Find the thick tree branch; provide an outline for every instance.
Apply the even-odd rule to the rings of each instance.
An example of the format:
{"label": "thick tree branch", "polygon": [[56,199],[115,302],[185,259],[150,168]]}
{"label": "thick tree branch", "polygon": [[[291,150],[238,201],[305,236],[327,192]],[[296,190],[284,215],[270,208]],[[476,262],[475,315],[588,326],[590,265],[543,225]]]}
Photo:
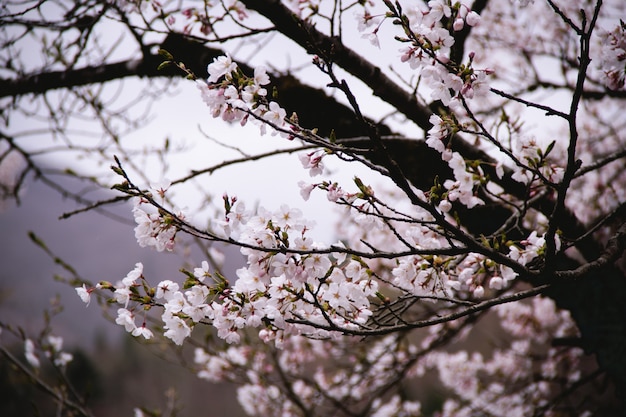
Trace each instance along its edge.
{"label": "thick tree branch", "polygon": [[[33,74],[20,79],[0,79],[0,97],[19,96],[30,94],[42,94],[57,89],[77,87],[92,84],[98,84],[129,77],[166,77],[181,76],[181,71],[173,67],[158,69],[159,64],[165,60],[160,55],[150,54],[137,59],[123,61],[95,66]],[[181,36],[167,36],[161,47],[170,51],[175,57],[177,61],[182,62],[199,76],[206,76],[206,66],[214,58],[223,54],[222,50],[210,48],[196,42],[188,42]]]}
{"label": "thick tree branch", "polygon": [[580,279],[583,277],[587,277],[591,274],[613,264],[622,257],[626,248],[626,224],[625,222],[609,240],[603,253],[595,260],[585,264],[573,270],[556,272],[555,275],[560,279]]}
{"label": "thick tree branch", "polygon": [[[324,54],[324,59],[341,67],[365,83],[372,89],[372,93],[390,104],[425,131],[431,128],[429,120],[432,112],[418,102],[415,95],[405,90],[384,74],[379,67],[371,63],[359,54],[342,44],[338,38],[328,37],[309,24],[297,18],[278,0],[242,0],[247,7],[260,13],[272,22],[280,32],[298,44],[310,53],[315,55]],[[487,176],[504,188],[505,192],[522,199],[526,198],[526,186],[510,178],[513,172],[507,171],[500,179],[495,171],[496,161],[485,153],[459,136],[455,136],[451,142],[451,148],[467,159],[482,161],[482,168]],[[565,237],[577,237],[584,234],[585,228],[573,213],[566,210],[563,214],[562,231]],[[602,248],[595,242],[589,239],[579,243],[579,249],[585,258],[594,260],[599,254]],[[538,201],[536,208],[544,213],[551,213],[554,209],[554,201],[548,197]],[[398,159],[408,159],[414,150],[405,149],[402,153],[395,155]],[[396,161],[400,166],[404,170],[402,162]]]}

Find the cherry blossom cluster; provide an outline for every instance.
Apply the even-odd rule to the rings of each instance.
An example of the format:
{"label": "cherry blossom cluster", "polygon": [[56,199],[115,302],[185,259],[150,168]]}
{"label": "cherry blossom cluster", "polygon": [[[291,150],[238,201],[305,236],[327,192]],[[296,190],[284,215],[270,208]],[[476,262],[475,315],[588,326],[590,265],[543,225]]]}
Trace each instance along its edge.
{"label": "cherry blossom cluster", "polygon": [[308,333],[321,337],[329,337],[329,332],[314,329],[307,325],[299,326],[292,322],[305,322],[328,326],[356,328],[366,323],[371,314],[369,297],[374,296],[378,289],[378,283],[360,271],[357,260],[348,260],[343,253],[327,253],[327,247],[315,242],[307,235],[314,225],[304,219],[300,211],[283,205],[273,213],[260,208],[256,213],[247,211],[243,202],[236,201],[229,207],[222,225],[224,231],[245,245],[240,251],[248,258],[248,266],[237,271],[238,280],[223,295],[222,304],[214,303],[213,309],[220,312],[213,317],[213,325],[218,328],[218,335],[231,341],[238,341],[238,330],[244,327],[261,327],[260,337],[265,340],[275,340],[281,344],[284,332],[297,334]]}
{"label": "cherry blossom cluster", "polygon": [[517,138],[513,143],[513,153],[524,165],[515,170],[511,178],[517,181],[529,185],[533,184],[535,185],[543,180],[539,175],[553,183],[558,183],[562,178],[564,171],[549,155],[552,151],[554,144],[549,145],[545,150],[534,136],[523,136]]}
{"label": "cherry blossom cluster", "polygon": [[600,65],[603,75],[603,80],[606,86],[613,90],[621,89],[625,86],[626,72],[626,25],[623,21],[611,31],[608,31],[601,35],[602,40],[601,61]]}
{"label": "cherry blossom cluster", "polygon": [[[389,336],[367,343],[367,349],[359,339],[349,337],[321,340],[294,335],[285,340],[283,349],[271,352],[264,348],[265,344],[252,344],[244,346],[229,346],[225,349],[210,352],[203,348],[195,349],[195,362],[198,368],[198,376],[213,382],[236,381],[239,385],[237,398],[248,415],[299,415],[297,406],[292,401],[294,393],[301,407],[316,409],[322,415],[325,408],[334,403],[355,404],[371,400],[374,415],[383,416],[405,412],[409,415],[419,415],[420,403],[413,401],[402,401],[398,398],[371,398],[372,393],[380,392],[404,370],[409,368],[417,355],[416,348],[411,344],[404,343],[400,337]],[[276,377],[277,367],[285,375],[293,376],[287,380]]]}
{"label": "cherry blossom cluster", "polygon": [[[298,415],[298,409],[292,401],[294,393],[300,406],[322,410],[326,401],[356,404],[365,399],[372,400],[372,416],[422,415],[420,402],[395,397],[370,397],[401,372],[407,372],[407,378],[422,378],[426,370],[432,369],[437,372],[441,381],[456,397],[446,399],[441,416],[470,415],[468,411],[478,409],[487,411],[492,415],[523,416],[547,405],[558,391],[559,383],[574,384],[582,377],[579,370],[582,351],[558,347],[544,347],[547,340],[576,336],[576,330],[569,314],[559,311],[551,300],[537,297],[530,304],[520,303],[508,304],[497,309],[504,330],[514,338],[512,343],[483,353],[462,351],[451,353],[436,351],[423,355],[415,344],[396,335],[368,341],[367,346],[353,338],[317,340],[294,335],[285,340],[283,349],[270,353],[260,345],[231,346],[211,353],[201,347],[195,350],[195,362],[198,367],[198,376],[213,382],[235,381],[240,385],[237,398],[248,415]],[[288,381],[277,377],[276,372],[290,376]],[[433,335],[444,330],[440,326],[435,326]],[[427,349],[428,343],[422,342],[423,348]]]}
{"label": "cherry blossom cluster", "polygon": [[283,130],[288,127],[285,118],[287,113],[277,102],[269,100],[267,96],[267,91],[263,86],[269,84],[270,80],[265,68],[261,66],[255,68],[254,77],[247,77],[239,70],[237,65],[229,55],[216,58],[208,67],[209,78],[206,82],[198,80],[197,85],[200,90],[203,100],[209,107],[213,117],[220,117],[225,121],[232,123],[237,122],[244,126],[250,118],[259,125],[262,134],[266,134],[268,123],[271,127],[273,135],[279,133],[283,136],[290,136]]}
{"label": "cherry blossom cluster", "polygon": [[461,400],[448,399],[443,407],[442,416],[470,415],[471,410],[479,409],[491,415],[526,416],[547,405],[557,391],[562,389],[561,384],[573,384],[581,378],[580,361],[583,355],[582,349],[572,349],[561,347],[546,347],[546,342],[553,339],[575,337],[578,332],[569,314],[557,309],[553,301],[547,298],[535,298],[529,303],[513,303],[501,305],[496,308],[502,327],[513,339],[509,347],[494,349],[489,358],[483,353],[462,351],[451,353],[439,351],[428,355],[420,366],[437,369],[441,382]]}
{"label": "cherry blossom cluster", "polygon": [[64,367],[73,360],[73,355],[67,352],[63,351],[63,338],[49,333],[38,347],[33,340],[28,338],[24,340],[24,355],[27,362],[34,368],[40,368],[41,365],[40,354],[52,361],[55,366]]}
{"label": "cherry blossom cluster", "polygon": [[[431,115],[430,120],[432,127],[428,132],[426,142],[428,146],[440,152],[443,160],[447,161],[456,180],[446,180],[443,185],[447,191],[441,196],[442,200],[439,204],[440,209],[445,213],[451,209],[451,202],[457,201],[469,208],[485,203],[476,194],[476,189],[483,184],[485,177],[480,166],[468,166],[460,154],[449,149],[445,145],[453,133],[459,130],[459,122],[449,117],[441,117],[437,115]],[[534,189],[548,182],[555,184],[559,182],[562,178],[564,170],[555,160],[565,157],[563,151],[556,146],[554,142],[545,147],[533,136],[519,136],[512,139],[512,148],[509,153],[516,161],[517,166],[512,175],[512,179],[530,186]],[[502,161],[496,167],[496,174],[501,178],[504,172]]]}
{"label": "cherry blossom cluster", "polygon": [[[573,183],[568,193],[567,204],[582,222],[589,223],[594,221],[600,213],[609,213],[626,200],[626,188],[617,185],[626,183],[626,168],[624,162],[616,161],[603,169],[593,170],[578,178]],[[603,115],[603,121],[599,123],[584,123],[581,129],[583,135],[597,135],[601,139],[581,143],[581,149],[580,153],[583,166],[587,166],[607,154],[620,151],[624,146],[619,137],[614,136],[607,130],[598,131],[599,127],[606,122],[606,127],[611,126],[609,119],[616,117],[612,112],[603,113],[602,109],[606,108],[606,103],[598,103],[593,106],[593,111]],[[608,230],[602,233],[611,234]]]}
{"label": "cherry blossom cluster", "polygon": [[[413,296],[430,298],[451,299],[458,297],[464,298],[471,294],[472,298],[481,299],[485,294],[485,288],[496,291],[508,288],[516,277],[517,273],[505,265],[498,264],[481,254],[471,252],[463,256],[449,255],[415,255],[400,257],[393,263],[380,263],[377,268],[371,261],[369,266],[385,281]],[[361,227],[355,221],[352,227],[344,226],[343,231],[353,239],[358,237],[372,246],[400,249],[402,244],[397,238],[398,233],[402,236],[403,240],[412,244],[417,248],[434,250],[449,248],[449,242],[443,234],[437,232],[426,226],[415,225],[402,229],[400,225],[393,224],[393,229],[384,227],[370,228],[365,232],[359,231]],[[527,252],[525,248],[521,249],[514,245],[511,253]],[[528,258],[520,258],[520,262],[532,258],[532,248],[528,248]],[[351,221],[346,219],[346,223]]]}
{"label": "cherry blossom cluster", "polygon": [[[146,328],[145,317],[141,327],[136,324],[135,307],[129,307],[129,303],[149,306],[158,304],[163,306],[164,335],[178,344],[182,343],[197,323],[206,320],[216,328],[218,336],[230,343],[238,343],[243,328],[259,328],[260,336],[264,341],[275,340],[280,345],[286,333],[306,333],[320,337],[328,337],[331,332],[314,329],[311,324],[343,328],[358,328],[366,323],[371,314],[369,297],[376,297],[378,283],[367,275],[357,260],[348,260],[340,253],[317,253],[326,248],[306,236],[313,225],[303,219],[300,211],[284,205],[274,213],[260,209],[255,215],[245,209],[244,204],[231,198],[232,205],[228,208],[222,227],[229,236],[236,236],[243,246],[242,251],[248,258],[248,267],[237,270],[238,278],[232,286],[212,276],[206,263],[194,270],[193,279],[185,285],[186,291],[181,291],[179,284],[170,280],[161,281],[155,288],[148,288],[143,277],[143,266],[140,262],[124,279],[114,285],[102,281],[97,288],[111,290],[115,301],[121,305],[116,322],[135,336],[152,337],[152,332]],[[84,286],[76,289],[84,302],[88,303],[93,290]],[[205,277],[212,277],[214,281],[205,283]],[[219,297],[209,300],[210,293]],[[292,322],[309,323],[299,325]],[[146,294],[139,294],[142,288]]]}
{"label": "cherry blossom cluster", "polygon": [[[285,395],[285,390],[282,382],[273,378],[277,367],[282,367],[286,373],[293,374],[301,372],[304,367],[313,363],[316,359],[327,358],[329,354],[324,342],[296,336],[288,339],[289,348],[277,351],[277,362],[272,361],[272,356],[261,345],[251,346],[229,346],[225,349],[210,353],[201,347],[195,350],[195,362],[198,368],[198,377],[214,382],[229,381],[237,381],[240,385],[237,391],[237,397],[245,412],[250,415],[297,415],[295,405],[289,397]],[[301,380],[296,380],[291,385],[292,390],[305,404],[312,404],[313,387]],[[293,356],[294,352],[298,353],[299,357]]]}
{"label": "cherry blossom cluster", "polygon": [[[441,299],[465,298],[469,296],[480,300],[485,294],[486,289],[497,291],[509,288],[517,276],[516,272],[508,266],[497,263],[482,254],[470,252],[462,255],[409,255],[395,258],[393,262],[382,260],[368,260],[367,267],[374,271],[381,281],[392,284],[395,288],[400,289],[413,296],[422,297],[437,297]],[[425,249],[433,251],[444,250],[450,247],[450,240],[445,234],[429,225],[435,220],[425,212],[411,223],[389,220],[385,223],[371,220],[377,218],[371,215],[367,216],[360,215],[347,211],[342,219],[340,231],[342,240],[354,242],[354,248],[364,250],[368,247],[383,247],[390,251],[401,251],[407,243],[418,249]],[[512,244],[509,249],[509,257],[524,265],[541,254],[545,246],[545,241],[534,232],[519,245]],[[376,207],[376,211],[382,216],[391,218],[394,213],[382,207]],[[367,242],[360,245],[356,242]]]}
{"label": "cherry blossom cluster", "polygon": [[[106,290],[112,293],[111,303],[116,303],[121,306],[117,310],[116,324],[124,327],[126,331],[136,337],[141,336],[146,339],[150,339],[154,337],[153,332],[146,325],[147,312],[150,307],[152,299],[151,294],[156,293],[155,289],[148,289],[147,284],[143,275],[143,264],[138,262],[133,269],[122,279],[115,284],[105,281],[100,282],[94,287],[89,288],[84,284],[80,287],[76,287],[76,292],[84,303],[89,305],[93,293],[97,290]],[[142,324],[138,327],[136,322],[137,316],[137,311],[143,311]],[[141,290],[145,290],[145,295],[141,294]]]}
{"label": "cherry blossom cluster", "polygon": [[[348,398],[355,401],[366,399],[369,393],[376,392],[382,388],[400,372],[408,367],[415,358],[418,349],[411,343],[403,343],[397,336],[386,336],[372,341],[365,352],[361,352],[361,357],[353,356],[348,353],[347,349],[355,349],[350,345],[341,347],[339,358],[347,355],[351,362],[348,367],[344,366],[339,369],[334,369],[326,367],[318,367],[314,376],[315,382],[333,397],[337,399]],[[381,413],[386,407],[384,402],[378,401],[378,407],[384,407]]]}
{"label": "cherry blossom cluster", "polygon": [[[163,310],[161,317],[163,322],[164,336],[172,340],[177,344],[182,344],[183,340],[191,334],[192,323],[196,323],[209,314],[208,307],[205,303],[209,290],[207,286],[197,285],[193,286],[183,294],[179,289],[179,284],[169,280],[163,280],[155,287],[149,287],[143,275],[143,263],[137,263],[134,269],[129,272],[126,277],[114,285],[108,282],[102,282],[92,289],[80,288],[76,289],[83,300],[88,304],[91,291],[98,289],[110,290],[113,294],[111,301],[123,306],[117,309],[116,323],[124,327],[126,331],[136,337],[141,336],[146,339],[154,338],[153,332],[146,325],[148,309],[156,305],[162,306]],[[138,326],[136,320],[138,315],[142,315],[142,324]],[[200,275],[202,281],[204,276]]]}
{"label": "cherry blossom cluster", "polygon": [[[428,297],[436,296],[442,299],[458,297],[469,293],[474,299],[480,299],[484,297],[486,289],[498,291],[509,287],[518,274],[510,268],[494,262],[483,255],[475,253],[470,253],[463,256],[413,256],[400,259],[397,266],[392,269],[393,284],[413,295]],[[512,258],[519,253],[520,249],[513,245],[509,256]],[[528,254],[528,258],[533,259],[532,250],[523,249],[524,255]],[[439,245],[443,245],[443,239],[439,236],[437,240]],[[425,234],[434,234],[427,232],[421,231]]]}
{"label": "cherry blossom cluster", "polygon": [[[541,256],[545,249],[546,242],[543,236],[539,237],[536,231],[532,231],[527,238],[520,242],[520,246],[516,245],[509,245],[509,257],[523,265],[526,265],[536,258]],[[555,236],[557,249],[560,249],[560,240],[557,235]]]}
{"label": "cherry blossom cluster", "polygon": [[[480,21],[480,16],[466,5],[458,3],[452,6],[445,0],[430,0],[426,11],[419,6],[408,7],[400,16],[397,10],[393,9],[391,15],[398,18],[402,25],[405,33],[404,41],[408,41],[411,45],[401,48],[401,61],[409,64],[412,69],[417,71],[421,78],[431,90],[431,99],[440,100],[446,107],[452,103],[452,99],[460,95],[469,99],[476,97],[484,97],[489,90],[486,76],[493,71],[489,69],[478,70],[473,68],[474,51],[469,54],[469,62],[465,64],[450,61],[451,49],[455,42],[452,34],[456,31],[463,30],[465,26],[473,27],[478,25]],[[446,27],[441,23],[444,19],[452,23],[452,28]]]}
{"label": "cherry blossom cluster", "polygon": [[[176,235],[178,231],[178,223],[184,221],[186,217],[184,212],[178,208],[170,209],[166,209],[167,203],[165,196],[167,190],[172,183],[165,178],[162,182],[151,183],[151,189],[144,194],[140,190],[135,188],[131,194],[136,197],[133,199],[134,205],[132,211],[137,225],[134,230],[136,240],[141,247],[148,247],[153,248],[160,252],[165,250],[169,251],[173,251],[176,241]],[[126,181],[122,184],[118,185],[119,189],[129,192],[132,187],[129,185],[128,178],[121,168],[116,167],[115,171],[125,177]]]}
{"label": "cherry blossom cluster", "polygon": [[446,148],[445,143],[451,134],[454,128],[451,122],[437,115],[431,115],[430,122],[433,127],[428,131],[426,143],[430,147],[441,153],[443,160],[447,161],[454,174],[455,180],[446,180],[443,185],[447,192],[441,196],[442,200],[439,205],[440,209],[445,212],[449,211],[451,207],[450,202],[457,201],[469,208],[485,203],[475,195],[475,189],[480,184],[481,172],[476,173],[470,171],[462,156],[458,153]]}
{"label": "cherry blossom cluster", "polygon": [[[469,252],[462,255],[414,255],[395,258],[393,262],[382,260],[367,260],[367,267],[376,272],[380,279],[415,296],[464,297],[468,294],[479,300],[484,297],[486,289],[498,292],[510,287],[518,274],[510,267],[494,261],[484,254]],[[366,250],[373,247],[399,252],[408,244],[415,248],[435,251],[450,248],[450,241],[446,234],[432,227],[433,217],[423,209],[419,215],[412,213],[412,222],[398,221],[398,210],[390,210],[374,202],[367,204],[353,204],[350,209],[345,211],[339,230],[342,241],[353,242],[353,249]],[[545,238],[533,229],[526,238],[517,243],[509,242],[507,256],[521,265],[528,265],[537,258],[543,256],[546,244]],[[394,202],[394,196],[385,196],[386,203]],[[561,247],[558,235],[555,235],[557,250]],[[401,202],[397,201],[394,207],[401,208]]]}
{"label": "cherry blossom cluster", "polygon": [[[160,252],[165,250],[172,251],[174,247],[176,235],[178,229],[174,223],[174,218],[170,215],[157,212],[150,212],[149,210],[154,208],[147,201],[140,198],[136,198],[133,210],[134,217],[137,224],[135,228],[135,236],[140,247],[151,247]],[[175,214],[178,219],[184,219],[185,215],[180,211]]]}
{"label": "cherry blossom cluster", "polygon": [[145,316],[141,326],[137,326],[136,322],[135,307],[134,305],[129,309],[129,305],[131,301],[135,304],[141,301],[139,294],[139,288],[144,286],[139,282],[143,281],[143,263],[137,263],[134,269],[129,272],[122,280],[113,285],[107,282],[102,282],[98,284],[98,288],[107,289],[113,292],[113,300],[124,307],[117,309],[117,314],[116,323],[124,327],[126,331],[130,333],[134,336],[141,336],[147,339],[151,339],[153,335],[152,331],[146,327]]}
{"label": "cherry blossom cluster", "polygon": [[[255,213],[246,210],[244,203],[226,196],[226,215],[221,224],[225,237],[237,240],[242,246],[242,253],[248,257],[248,266],[237,271],[238,278],[232,286],[219,279],[209,284],[202,282],[211,275],[206,262],[194,271],[194,281],[185,285],[188,291],[182,292],[178,284],[170,280],[163,281],[147,292],[148,298],[142,298],[136,293],[140,285],[135,281],[142,277],[142,264],[138,265],[126,278],[114,286],[102,282],[98,287],[113,290],[115,301],[124,306],[118,310],[117,323],[136,336],[153,337],[144,324],[137,327],[133,310],[128,308],[129,301],[134,300],[149,305],[156,303],[162,305],[165,335],[180,345],[191,333],[191,329],[204,319],[216,328],[219,336],[231,344],[239,342],[243,328],[259,328],[259,336],[266,341],[274,340],[282,345],[286,334],[306,334],[317,337],[330,337],[333,333],[323,329],[357,329],[366,324],[372,313],[370,299],[379,297],[379,281],[371,275],[371,265],[359,258],[346,259],[343,246],[338,244],[336,253],[325,246],[314,242],[307,235],[314,225],[304,219],[300,211],[284,205],[272,213],[261,208]],[[467,256],[408,256],[397,259],[385,281],[413,295],[424,296],[453,297],[453,292],[470,291],[476,299],[484,295],[483,284],[494,290],[504,289],[516,274],[509,268],[491,262],[483,255],[471,254]],[[369,245],[400,249],[405,242],[411,242],[417,248],[439,249],[447,247],[449,240],[444,235],[418,223],[407,227],[405,223],[389,223],[387,228],[375,214],[384,216],[392,213],[370,203],[352,207],[360,213],[352,218],[361,236],[345,236],[348,241],[362,240],[365,231]],[[542,242],[531,235],[523,250],[513,246],[512,256],[524,262],[532,260],[542,248]],[[83,301],[88,302],[91,290],[84,287],[76,289]],[[220,296],[208,302],[209,293]],[[426,213],[421,221],[433,221]]]}

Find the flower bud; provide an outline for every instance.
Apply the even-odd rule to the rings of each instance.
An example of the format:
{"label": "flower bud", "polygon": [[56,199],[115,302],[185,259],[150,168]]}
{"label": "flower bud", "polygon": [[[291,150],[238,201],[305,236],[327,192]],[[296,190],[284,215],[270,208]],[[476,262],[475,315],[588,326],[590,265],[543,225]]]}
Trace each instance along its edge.
{"label": "flower bud", "polygon": [[453,26],[454,31],[458,31],[462,30],[464,26],[464,22],[463,19],[459,18],[458,18],[454,21]]}

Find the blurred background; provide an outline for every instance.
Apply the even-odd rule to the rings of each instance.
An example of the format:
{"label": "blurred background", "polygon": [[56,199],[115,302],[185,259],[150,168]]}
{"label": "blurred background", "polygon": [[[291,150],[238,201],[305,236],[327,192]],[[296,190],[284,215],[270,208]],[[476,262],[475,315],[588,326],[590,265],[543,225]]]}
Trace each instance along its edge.
{"label": "blurred background", "polygon": [[[202,261],[200,251],[191,249],[182,253],[160,253],[139,247],[135,242],[130,204],[121,204],[110,210],[117,218],[91,210],[60,221],[61,214],[77,209],[79,205],[31,177],[18,205],[6,201],[0,216],[0,233],[3,241],[0,252],[0,321],[21,327],[27,334],[39,334],[45,327],[44,309],[50,314],[53,334],[64,337],[64,350],[73,354],[74,359],[68,366],[68,376],[89,399],[88,403],[98,416],[132,416],[134,407],[144,406],[150,409],[166,409],[173,402],[186,405],[178,415],[233,416],[244,415],[235,400],[234,388],[225,384],[212,384],[197,378],[190,366],[186,369],[173,361],[181,356],[187,360],[192,359],[192,347],[178,351],[172,346],[141,343],[112,321],[104,318],[102,308],[94,301],[87,308],[77,296],[73,286],[61,281],[72,276],[28,236],[32,231],[54,254],[74,268],[79,276],[94,283],[105,279],[114,283],[126,275],[137,262],[144,262],[146,277],[180,279],[179,267]],[[45,415],[54,415],[55,404],[24,377],[8,370],[10,364],[3,360],[0,364],[0,415],[8,416]],[[82,184],[65,177],[61,182],[66,187],[94,199],[112,197],[114,192],[86,190]],[[232,274],[242,259],[236,251],[231,250],[224,271]],[[23,360],[24,344],[16,341],[10,347],[15,355]],[[3,334],[4,342],[10,340],[8,334]]]}

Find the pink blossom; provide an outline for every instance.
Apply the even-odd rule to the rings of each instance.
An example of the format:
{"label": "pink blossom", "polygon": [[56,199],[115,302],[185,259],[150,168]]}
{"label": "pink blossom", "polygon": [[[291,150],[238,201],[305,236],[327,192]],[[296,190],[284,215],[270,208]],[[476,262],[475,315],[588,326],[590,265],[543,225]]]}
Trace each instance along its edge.
{"label": "pink blossom", "polygon": [[323,151],[319,152],[314,152],[306,154],[299,154],[298,156],[302,165],[304,169],[309,169],[309,175],[314,176],[322,174],[324,167],[322,160],[325,155]]}
{"label": "pink blossom", "polygon": [[465,18],[465,21],[468,25],[473,27],[478,25],[479,24],[481,19],[479,14],[474,11],[470,11]]}
{"label": "pink blossom", "polygon": [[273,124],[277,127],[282,127],[285,123],[286,111],[282,108],[275,102],[273,101],[269,103],[269,109],[263,113],[263,119]]}
{"label": "pink blossom", "polygon": [[308,200],[312,191],[316,186],[315,184],[310,184],[303,181],[298,181],[298,185],[300,189],[300,194],[302,198],[306,201]]}
{"label": "pink blossom", "polygon": [[461,31],[463,28],[465,24],[464,20],[461,18],[456,18],[453,24],[453,29],[456,31]]}
{"label": "pink blossom", "polygon": [[477,286],[473,291],[472,293],[473,297],[479,299],[483,298],[484,294],[484,287],[482,286]]}
{"label": "pink blossom", "polygon": [[211,276],[209,268],[209,265],[207,261],[202,261],[201,266],[200,268],[194,268],[194,275],[199,281],[203,282],[206,278]]}
{"label": "pink blossom", "polygon": [[36,368],[40,368],[40,361],[35,351],[35,345],[31,339],[26,339],[24,343],[24,354],[27,361],[32,367]]}
{"label": "pink blossom", "polygon": [[209,64],[207,70],[209,74],[208,82],[211,83],[217,82],[221,77],[225,75],[227,76],[237,69],[237,64],[233,62],[229,55],[226,55],[215,58],[211,64]]}
{"label": "pink blossom", "polygon": [[77,293],[83,302],[88,306],[90,302],[90,297],[93,290],[87,289],[86,285],[84,284],[83,283],[82,287],[76,287],[75,289]]}
{"label": "pink blossom", "polygon": [[144,323],[141,327],[137,327],[133,330],[132,330],[131,334],[136,337],[141,336],[145,339],[147,340],[153,338],[153,334],[151,330],[147,328]]}
{"label": "pink blossom", "polygon": [[179,289],[179,285],[171,280],[165,280],[160,282],[157,286],[155,297],[161,299],[170,300]]}
{"label": "pink blossom", "polygon": [[503,288],[505,284],[503,278],[498,276],[494,276],[490,279],[489,283],[489,287],[490,289],[499,290]]}
{"label": "pink blossom", "polygon": [[164,313],[163,317],[162,317],[165,324],[164,328],[166,329],[164,336],[172,340],[176,345],[182,345],[185,339],[190,336],[191,332],[190,327],[186,324],[184,320],[174,315]]}
{"label": "pink blossom", "polygon": [[118,315],[115,321],[118,325],[124,326],[127,332],[131,332],[135,330],[136,326],[134,316],[131,311],[130,311],[125,308],[121,308],[116,311]]}

